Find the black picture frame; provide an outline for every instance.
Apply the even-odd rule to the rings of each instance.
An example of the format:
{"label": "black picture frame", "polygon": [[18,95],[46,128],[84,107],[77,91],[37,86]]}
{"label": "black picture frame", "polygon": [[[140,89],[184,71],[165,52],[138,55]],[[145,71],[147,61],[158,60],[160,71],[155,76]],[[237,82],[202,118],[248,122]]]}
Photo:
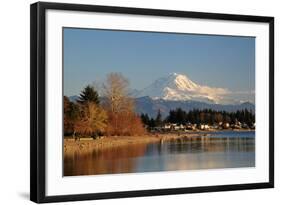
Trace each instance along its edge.
{"label": "black picture frame", "polygon": [[[274,18],[272,17],[210,13],[150,9],[102,6],[75,4],[55,3],[39,2],[31,5],[30,10],[30,95],[30,119],[30,189],[30,199],[35,202],[39,203],[84,200],[91,200],[115,198],[148,196],[192,193],[251,189],[270,188],[274,188]],[[209,19],[254,22],[269,23],[269,116],[269,181],[261,183],[237,184],[214,186],[195,187],[189,188],[176,188],[152,190],[145,190],[103,193],[97,193],[51,196],[46,196],[45,188],[46,184],[45,178],[46,174],[45,155],[46,137],[45,117],[46,111],[46,92],[45,94],[46,84],[45,78],[46,70],[45,66],[46,62],[45,56],[46,14],[47,9],[74,11],[98,12],[107,13],[134,14],[140,15],[161,16],[202,19]]]}

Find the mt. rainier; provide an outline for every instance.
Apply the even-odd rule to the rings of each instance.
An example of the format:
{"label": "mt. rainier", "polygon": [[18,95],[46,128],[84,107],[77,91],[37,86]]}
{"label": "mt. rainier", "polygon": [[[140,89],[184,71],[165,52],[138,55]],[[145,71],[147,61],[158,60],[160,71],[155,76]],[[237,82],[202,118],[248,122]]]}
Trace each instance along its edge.
{"label": "mt. rainier", "polygon": [[157,80],[147,87],[137,93],[137,97],[148,96],[154,99],[160,99],[178,101],[188,101],[186,100],[199,101],[209,103],[215,103],[213,104],[223,103],[224,99],[223,97],[229,93],[228,89],[211,87],[197,84],[191,80],[185,75],[173,73],[165,77],[161,78]]}

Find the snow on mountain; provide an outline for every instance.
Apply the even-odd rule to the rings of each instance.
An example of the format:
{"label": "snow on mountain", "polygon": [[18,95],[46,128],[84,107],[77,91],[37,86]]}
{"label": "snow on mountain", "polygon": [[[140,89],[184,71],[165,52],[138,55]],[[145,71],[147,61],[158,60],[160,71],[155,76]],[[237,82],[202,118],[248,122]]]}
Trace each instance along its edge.
{"label": "snow on mountain", "polygon": [[165,77],[161,78],[157,80],[147,87],[137,93],[137,97],[149,96],[153,99],[160,99],[176,101],[181,101],[190,100],[203,102],[210,103],[222,103],[223,99],[223,96],[228,94],[229,92],[227,89],[221,88],[210,87],[198,84],[194,82],[185,75],[173,73]]}

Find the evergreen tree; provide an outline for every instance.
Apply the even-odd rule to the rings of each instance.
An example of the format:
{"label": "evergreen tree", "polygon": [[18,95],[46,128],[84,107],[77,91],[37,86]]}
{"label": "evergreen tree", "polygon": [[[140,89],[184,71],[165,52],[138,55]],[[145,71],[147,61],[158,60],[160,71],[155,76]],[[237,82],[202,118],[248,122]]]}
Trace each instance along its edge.
{"label": "evergreen tree", "polygon": [[197,123],[195,124],[203,123],[207,123],[213,125],[211,124],[222,122],[234,123],[238,121],[242,123],[245,123],[250,126],[251,125],[256,122],[255,121],[255,116],[254,111],[245,109],[246,110],[237,110],[236,112],[216,111],[209,109],[205,109],[201,110],[195,109],[192,110],[187,113],[183,110],[180,108],[178,108],[174,110],[170,110],[169,114],[166,119],[165,121],[171,123],[184,124],[189,122],[190,123]]}
{"label": "evergreen tree", "polygon": [[150,119],[149,118],[148,114],[143,114],[142,112],[141,117],[141,119],[143,123],[144,124],[148,126],[149,126]]}
{"label": "evergreen tree", "polygon": [[155,120],[152,118],[149,120],[149,127],[152,128],[156,126]]}
{"label": "evergreen tree", "polygon": [[97,92],[94,88],[93,86],[87,85],[81,92],[79,97],[77,101],[81,104],[83,104],[91,102],[96,104],[99,105],[100,101],[99,102],[99,97]]}
{"label": "evergreen tree", "polygon": [[159,108],[155,121],[155,125],[157,126],[161,126],[162,124],[162,117],[160,109]]}

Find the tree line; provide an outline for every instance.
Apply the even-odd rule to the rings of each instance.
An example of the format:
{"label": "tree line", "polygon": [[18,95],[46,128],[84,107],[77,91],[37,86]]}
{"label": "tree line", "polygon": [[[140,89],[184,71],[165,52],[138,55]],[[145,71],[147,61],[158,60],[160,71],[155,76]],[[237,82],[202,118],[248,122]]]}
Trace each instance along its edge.
{"label": "tree line", "polygon": [[128,88],[129,84],[128,80],[119,73],[109,73],[103,87],[103,96],[102,101],[94,86],[88,85],[82,90],[77,101],[75,102],[71,102],[68,97],[64,96],[64,135],[67,136],[71,135],[74,136],[89,136],[94,137],[103,135],[110,136],[127,136],[140,135],[145,133],[145,129],[140,117],[135,113],[134,100],[129,96]]}
{"label": "tree line", "polygon": [[144,124],[149,127],[156,127],[161,126],[165,123],[188,124],[186,123],[199,124],[207,124],[211,125],[222,122],[227,123],[234,123],[238,121],[242,123],[245,123],[250,126],[255,122],[255,115],[253,111],[246,109],[238,110],[235,112],[218,111],[210,109],[204,109],[202,110],[198,109],[194,109],[188,112],[187,112],[180,108],[174,110],[170,110],[169,114],[164,120],[159,109],[156,118],[151,118],[146,114],[141,114],[141,118]]}

